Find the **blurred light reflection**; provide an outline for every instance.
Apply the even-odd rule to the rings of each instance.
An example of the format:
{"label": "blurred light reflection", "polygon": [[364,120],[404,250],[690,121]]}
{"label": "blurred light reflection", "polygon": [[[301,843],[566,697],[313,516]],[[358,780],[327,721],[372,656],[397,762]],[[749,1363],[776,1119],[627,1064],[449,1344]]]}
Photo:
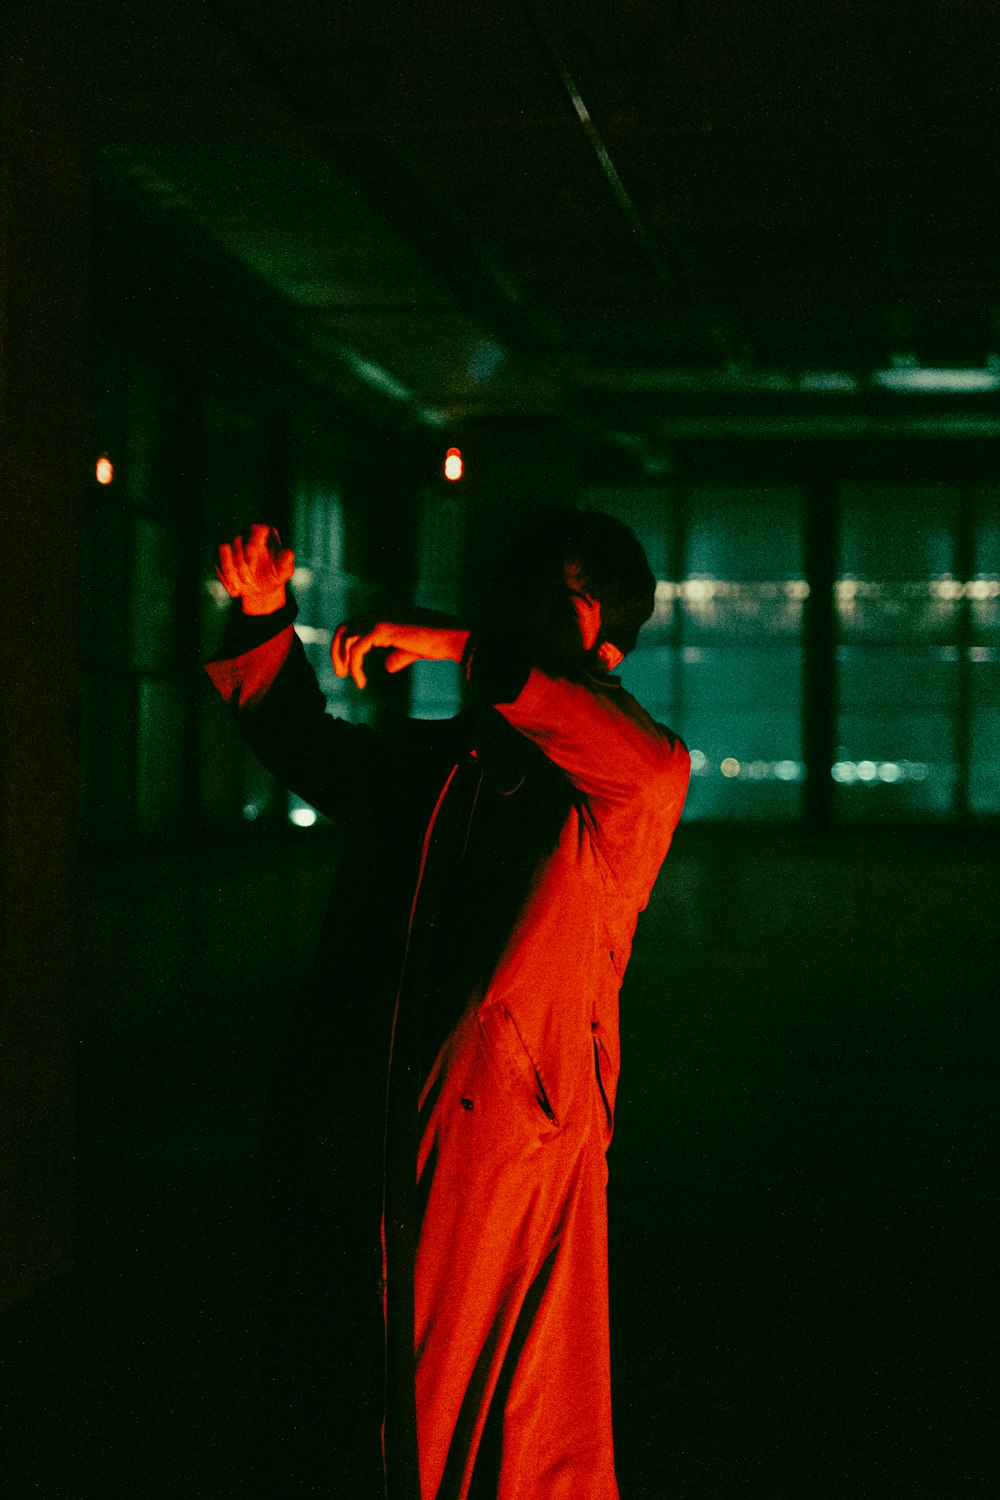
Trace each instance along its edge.
{"label": "blurred light reflection", "polygon": [[925,762],[897,761],[876,762],[871,760],[856,761],[846,759],[836,762],[831,769],[832,778],[842,785],[853,785],[859,783],[870,785],[880,784],[893,785],[904,781],[922,782],[927,779],[929,768]]}

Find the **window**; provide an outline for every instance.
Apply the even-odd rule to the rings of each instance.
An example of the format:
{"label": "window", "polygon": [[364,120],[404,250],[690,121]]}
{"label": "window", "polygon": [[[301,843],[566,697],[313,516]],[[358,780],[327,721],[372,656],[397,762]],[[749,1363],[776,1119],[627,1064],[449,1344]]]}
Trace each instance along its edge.
{"label": "window", "polygon": [[802,544],[803,495],[791,486],[716,487],[698,486],[660,492],[626,514],[613,494],[590,497],[627,518],[644,542],[658,577],[655,615],[623,669],[623,681],[656,717],[679,730],[692,752],[692,780],[686,814],[689,819],[789,819],[800,813],[803,765],[801,709],[803,607],[809,589],[803,577]]}
{"label": "window", "polygon": [[[655,716],[680,731],[692,752],[692,780],[686,816],[690,820],[795,820],[804,816],[806,777],[831,778],[833,820],[844,825],[981,818],[1000,814],[1000,490],[957,484],[853,484],[813,491],[808,485],[686,486],[680,483],[640,489],[590,491],[586,500],[623,516],[642,539],[658,579],[655,614],[621,673],[626,684]],[[827,765],[807,764],[803,689],[809,673],[830,684],[833,749]],[[837,548],[833,594],[807,574],[805,535],[809,505],[832,506]],[[807,609],[830,611],[832,630],[809,636],[805,627]]]}
{"label": "window", "polygon": [[946,816],[954,807],[960,759],[959,716],[963,587],[956,580],[956,538],[960,494],[954,489],[893,485],[844,488],[840,498],[840,564],[835,593],[839,633],[837,746],[834,767],[836,817],[849,820]]}
{"label": "window", "polygon": [[973,815],[1000,815],[1000,491],[975,488],[968,498],[972,519],[972,566],[963,593],[963,604],[968,617],[967,676],[968,704],[968,774],[967,785],[968,811]]}
{"label": "window", "polygon": [[[441,492],[440,485],[428,485],[420,492],[418,517],[416,602],[424,607],[460,615],[464,543],[464,513],[458,502]],[[418,663],[408,669],[410,692],[410,711],[413,717],[424,719],[446,719],[458,713],[462,706],[463,682],[461,668],[457,663]]]}
{"label": "window", "polygon": [[[370,451],[369,436],[352,423],[332,421],[324,398],[322,423],[272,409],[253,380],[242,389],[210,369],[191,371],[189,359],[175,365],[162,349],[151,357],[108,343],[96,351],[91,421],[93,452],[107,454],[115,465],[112,484],[90,483],[86,505],[87,586],[85,606],[84,833],[90,841],[180,837],[200,826],[216,828],[271,821],[307,824],[316,820],[260,766],[204,683],[199,664],[217,647],[232,602],[214,573],[214,546],[256,520],[276,524],[296,552],[297,629],[332,711],[355,722],[376,718],[388,700],[402,701],[406,684],[387,683],[361,694],[333,673],[329,650],[335,624],[399,588],[349,570],[351,541],[357,566],[379,565],[383,518],[357,480],[358,454]],[[330,475],[353,470],[355,487],[347,499],[331,485]],[[383,495],[387,476],[379,472],[368,482]]]}

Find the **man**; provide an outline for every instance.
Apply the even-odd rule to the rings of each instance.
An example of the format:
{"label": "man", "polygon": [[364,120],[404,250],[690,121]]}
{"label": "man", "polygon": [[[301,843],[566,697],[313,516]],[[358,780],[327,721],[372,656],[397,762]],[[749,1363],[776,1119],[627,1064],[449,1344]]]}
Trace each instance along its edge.
{"label": "man", "polygon": [[[295,1121],[280,1134],[276,1158],[308,1155],[310,1133],[337,1144],[307,1172],[319,1192],[352,1162],[363,1162],[359,1178],[339,1184],[327,1223],[328,1272],[359,1302],[375,1213],[373,1181],[381,1196],[385,1346],[384,1467],[389,1500],[615,1500],[611,1427],[606,1228],[606,1162],[618,1069],[618,995],[634,932],[681,812],[689,774],[688,752],[672,733],[653,722],[612,675],[652,610],[654,580],[636,537],[614,517],[566,508],[539,512],[524,528],[493,580],[479,629],[416,610],[339,625],[331,645],[335,671],[364,688],[369,651],[384,648],[390,673],[419,660],[461,661],[475,708],[444,724],[411,722],[384,734],[331,718],[293,631],[286,589],[294,558],[263,525],[219,548],[218,576],[243,607],[224,653],[207,668],[260,757],[302,797],[350,827],[310,1014],[297,1025],[298,1059],[287,1073]],[[362,1336],[329,1304],[320,1318],[336,1356],[350,1365]],[[373,1097],[379,1072],[386,1080],[382,1171],[372,1161]],[[350,1390],[330,1402],[328,1417],[350,1442]]]}

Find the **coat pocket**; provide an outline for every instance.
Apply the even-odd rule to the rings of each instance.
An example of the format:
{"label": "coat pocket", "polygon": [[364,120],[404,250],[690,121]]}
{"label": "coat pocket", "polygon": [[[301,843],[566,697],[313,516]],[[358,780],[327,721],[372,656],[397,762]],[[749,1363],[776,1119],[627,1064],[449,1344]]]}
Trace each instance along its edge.
{"label": "coat pocket", "polygon": [[610,1143],[614,1124],[614,1103],[617,1081],[616,1072],[602,1034],[599,1024],[595,1021],[592,1026],[595,1074],[597,1086],[604,1109],[606,1132],[605,1146]]}
{"label": "coat pocket", "polygon": [[525,1044],[513,1016],[501,1002],[495,1002],[479,1012],[477,1019],[487,1053],[516,1101],[526,1106],[529,1112],[536,1111],[553,1127],[558,1128],[559,1123],[554,1106],[538,1065]]}

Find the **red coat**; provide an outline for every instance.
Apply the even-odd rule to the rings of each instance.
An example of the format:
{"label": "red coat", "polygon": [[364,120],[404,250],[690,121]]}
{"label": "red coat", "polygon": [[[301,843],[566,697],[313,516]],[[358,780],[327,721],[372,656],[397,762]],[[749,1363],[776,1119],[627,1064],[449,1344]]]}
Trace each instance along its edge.
{"label": "red coat", "polygon": [[[681,812],[689,774],[688,752],[613,679],[559,680],[533,668],[512,700],[448,726],[412,726],[400,737],[398,783],[414,768],[429,810],[419,852],[399,850],[417,868],[393,1028],[386,1134],[385,1236],[388,1336],[386,1459],[390,1500],[457,1500],[480,1495],[505,1500],[612,1500],[617,1494],[612,1450],[607,1286],[606,1167],[619,1065],[618,996],[634,933]],[[325,753],[342,777],[371,758],[388,775],[383,740],[319,713],[300,649],[287,626],[278,637],[236,658],[209,665],[210,676],[248,724],[269,699],[300,710],[297,755],[303,766]]]}

